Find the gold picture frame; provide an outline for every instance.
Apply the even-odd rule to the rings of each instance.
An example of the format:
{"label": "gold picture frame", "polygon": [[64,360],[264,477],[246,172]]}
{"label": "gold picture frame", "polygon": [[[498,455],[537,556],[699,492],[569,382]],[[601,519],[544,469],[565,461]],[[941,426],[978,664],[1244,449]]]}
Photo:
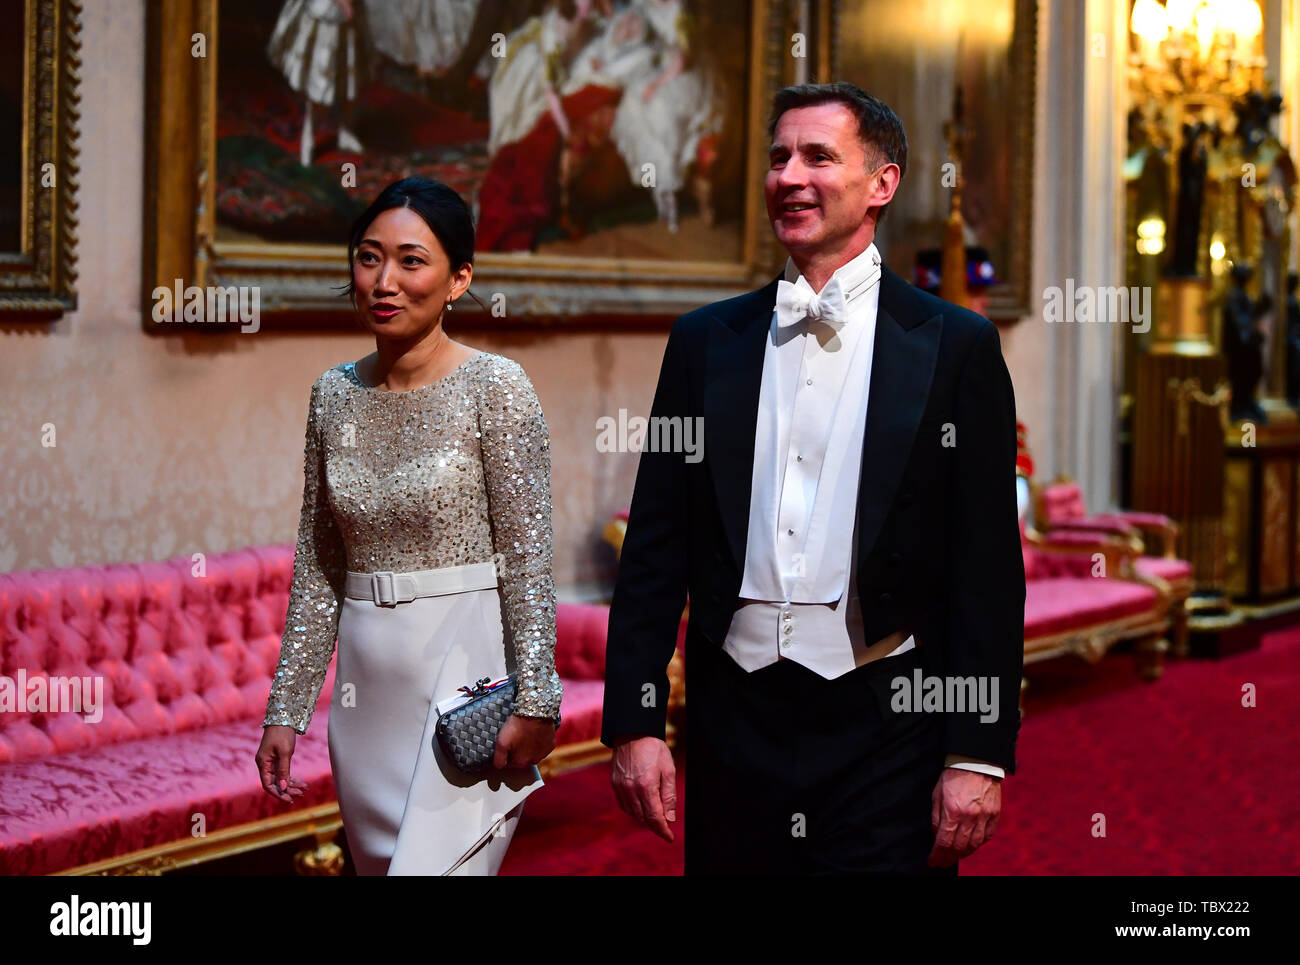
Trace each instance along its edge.
{"label": "gold picture frame", "polygon": [[18,182],[5,187],[21,197],[15,250],[0,251],[0,318],[13,322],[40,322],[53,320],[76,308],[76,269],[79,100],[81,5],[77,0],[25,0],[23,22],[4,42],[14,48],[21,43],[22,122]]}
{"label": "gold picture frame", "polygon": [[[148,28],[144,326],[157,334],[222,328],[217,324],[164,324],[153,320],[154,290],[173,290],[178,282],[208,291],[244,286],[257,288],[263,327],[334,327],[347,323],[348,308],[335,292],[347,279],[345,245],[223,240],[216,238],[217,70],[220,54],[218,0],[148,0]],[[735,261],[681,261],[481,252],[476,255],[474,289],[504,296],[508,317],[487,316],[470,299],[461,299],[467,316],[495,324],[661,322],[713,301],[748,292],[770,280],[784,261],[768,224],[761,190],[767,152],[766,122],[773,93],[796,75],[788,33],[801,5],[814,12],[813,31],[823,33],[831,0],[752,0],[746,38],[750,68],[744,99],[746,115],[741,257]],[[833,45],[822,35],[808,45],[811,73],[825,74]],[[194,56],[193,43],[202,37],[205,56]]]}

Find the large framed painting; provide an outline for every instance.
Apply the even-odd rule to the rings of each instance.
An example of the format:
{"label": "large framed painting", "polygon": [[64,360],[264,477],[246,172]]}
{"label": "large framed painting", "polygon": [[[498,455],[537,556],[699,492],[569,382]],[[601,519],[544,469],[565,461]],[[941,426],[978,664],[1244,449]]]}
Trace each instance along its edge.
{"label": "large framed painting", "polygon": [[985,0],[978,5],[956,0],[837,0],[834,68],[836,75],[862,86],[892,106],[903,122],[909,142],[909,166],[898,194],[880,228],[879,248],[894,271],[910,278],[918,250],[940,247],[953,186],[944,165],[954,160],[944,126],[952,118],[955,89],[961,87],[965,135],[960,157],[962,211],[969,245],[986,248],[997,280],[989,292],[988,316],[997,321],[1015,321],[1030,314],[1030,290],[1037,25],[1037,0]]}
{"label": "large framed painting", "polygon": [[771,93],[794,74],[790,28],[797,0],[170,0],[149,7],[149,162],[145,299],[158,289],[255,287],[261,310],[290,323],[338,319],[349,225],[386,183],[410,175],[441,180],[456,189],[474,210],[477,233],[474,292],[515,320],[669,316],[751,289],[773,277],[780,264],[761,200]]}
{"label": "large framed painting", "polygon": [[76,225],[78,90],[80,66],[80,4],[71,0],[0,0],[0,17],[6,28],[0,36],[0,171],[0,318],[15,322],[51,320],[76,307]]}

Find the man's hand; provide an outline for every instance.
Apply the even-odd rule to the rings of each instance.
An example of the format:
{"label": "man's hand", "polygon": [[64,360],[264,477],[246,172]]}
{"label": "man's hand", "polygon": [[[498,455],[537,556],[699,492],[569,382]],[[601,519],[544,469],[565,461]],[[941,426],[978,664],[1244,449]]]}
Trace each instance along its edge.
{"label": "man's hand", "polygon": [[628,738],[618,741],[614,750],[610,779],[620,808],[638,822],[669,842],[675,839],[669,824],[676,821],[676,792],[675,765],[666,743],[657,737],[644,736]]}
{"label": "man's hand", "polygon": [[961,858],[967,857],[993,837],[1001,810],[1001,781],[988,775],[965,769],[945,767],[933,791],[931,823],[936,835],[935,845],[929,857],[931,867],[948,867]]}

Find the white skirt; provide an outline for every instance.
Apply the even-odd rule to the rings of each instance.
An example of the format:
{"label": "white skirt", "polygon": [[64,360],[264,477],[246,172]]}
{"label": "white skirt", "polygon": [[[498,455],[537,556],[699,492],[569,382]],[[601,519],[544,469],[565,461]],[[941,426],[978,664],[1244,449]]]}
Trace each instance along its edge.
{"label": "white skirt", "polygon": [[497,874],[526,796],[543,785],[537,766],[504,769],[483,775],[465,775],[445,758],[436,740],[437,704],[456,695],[458,688],[486,676],[496,680],[508,673],[498,588],[432,595],[386,606],[345,596],[339,620],[336,676],[328,725],[328,747],[343,824],[358,875]]}

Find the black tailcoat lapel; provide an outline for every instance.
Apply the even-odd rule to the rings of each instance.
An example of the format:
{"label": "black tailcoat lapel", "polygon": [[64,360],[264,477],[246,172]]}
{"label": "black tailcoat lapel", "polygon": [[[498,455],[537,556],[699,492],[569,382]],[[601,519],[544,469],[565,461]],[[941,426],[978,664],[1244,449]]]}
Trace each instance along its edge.
{"label": "black tailcoat lapel", "polygon": [[942,314],[925,319],[911,285],[883,267],[879,297],[858,497],[859,561],[867,559],[896,493],[929,397],[942,331]]}
{"label": "black tailcoat lapel", "polygon": [[765,350],[780,274],[748,299],[742,299],[734,314],[716,316],[709,332],[705,375],[704,412],[705,450],[721,518],[737,567],[743,571],[750,505],[756,427]]}

